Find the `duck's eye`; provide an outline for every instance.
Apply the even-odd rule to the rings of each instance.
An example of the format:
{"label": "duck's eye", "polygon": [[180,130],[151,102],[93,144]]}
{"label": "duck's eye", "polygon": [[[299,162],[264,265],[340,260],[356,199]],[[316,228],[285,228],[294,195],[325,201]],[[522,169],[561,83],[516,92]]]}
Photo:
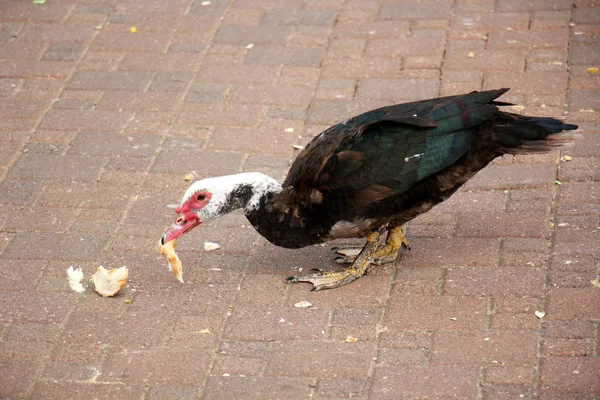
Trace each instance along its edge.
{"label": "duck's eye", "polygon": [[206,195],[202,193],[201,193],[197,195],[197,200],[200,201],[204,201],[206,199]]}

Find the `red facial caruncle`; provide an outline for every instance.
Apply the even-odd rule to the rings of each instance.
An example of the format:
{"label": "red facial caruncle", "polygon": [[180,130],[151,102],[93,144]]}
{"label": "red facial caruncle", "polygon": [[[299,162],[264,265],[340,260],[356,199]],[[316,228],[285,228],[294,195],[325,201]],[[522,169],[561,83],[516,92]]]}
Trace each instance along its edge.
{"label": "red facial caruncle", "polygon": [[211,195],[209,192],[203,191],[199,191],[194,193],[191,197],[178,207],[175,210],[178,215],[178,217],[175,222],[165,233],[161,239],[161,243],[164,244],[179,237],[202,223],[196,212],[205,206],[209,202]]}

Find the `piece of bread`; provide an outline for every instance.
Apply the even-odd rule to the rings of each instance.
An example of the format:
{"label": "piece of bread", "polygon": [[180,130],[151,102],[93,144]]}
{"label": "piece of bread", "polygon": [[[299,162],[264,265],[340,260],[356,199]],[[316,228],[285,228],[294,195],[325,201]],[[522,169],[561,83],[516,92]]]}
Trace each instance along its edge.
{"label": "piece of bread", "polygon": [[117,269],[106,270],[103,266],[99,266],[96,273],[91,277],[95,287],[95,291],[104,297],[108,297],[116,295],[125,283],[128,277],[128,269],[124,266]]}
{"label": "piece of bread", "polygon": [[174,276],[181,282],[183,283],[182,272],[182,264],[175,251],[175,240],[171,240],[163,245],[159,243],[159,252],[164,255],[166,254],[169,263],[169,267]]}

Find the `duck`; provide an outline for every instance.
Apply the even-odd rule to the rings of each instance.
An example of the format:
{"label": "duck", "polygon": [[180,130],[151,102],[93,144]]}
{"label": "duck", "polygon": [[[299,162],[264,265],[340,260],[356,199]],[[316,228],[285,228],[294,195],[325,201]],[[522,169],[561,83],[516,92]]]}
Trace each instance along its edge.
{"label": "duck", "polygon": [[176,239],[209,220],[240,208],[256,231],[274,245],[286,248],[301,248],[343,238],[366,238],[364,246],[354,253],[350,252],[335,261],[349,265],[341,271],[314,270],[310,273],[290,276],[288,282],[311,282],[314,290],[338,288],[359,279],[374,265],[395,262],[401,250],[410,248],[403,232],[403,225],[447,199],[478,172],[496,158],[508,154],[514,155],[546,152],[571,143],[574,138],[561,132],[574,130],[578,127],[555,118],[526,116],[503,111],[499,108],[513,104],[495,100],[509,90],[503,88],[387,106],[366,112],[330,127],[313,138],[295,158],[283,183],[262,173],[250,172],[198,180],[189,186],[176,209],[177,218],[160,239],[163,244]]}

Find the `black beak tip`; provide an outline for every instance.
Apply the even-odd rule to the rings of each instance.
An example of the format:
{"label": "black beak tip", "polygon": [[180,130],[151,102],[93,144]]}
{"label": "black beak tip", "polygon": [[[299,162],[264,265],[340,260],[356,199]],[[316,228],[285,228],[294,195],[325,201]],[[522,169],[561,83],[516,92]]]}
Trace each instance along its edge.
{"label": "black beak tip", "polygon": [[160,241],[161,245],[164,245],[165,243],[165,237],[164,235],[162,236]]}

